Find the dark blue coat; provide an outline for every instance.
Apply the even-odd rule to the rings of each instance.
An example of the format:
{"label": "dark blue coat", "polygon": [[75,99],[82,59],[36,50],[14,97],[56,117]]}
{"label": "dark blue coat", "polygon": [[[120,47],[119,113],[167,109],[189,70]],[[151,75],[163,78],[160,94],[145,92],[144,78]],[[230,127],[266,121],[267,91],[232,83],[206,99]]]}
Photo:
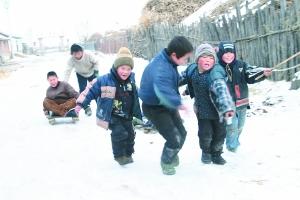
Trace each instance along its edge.
{"label": "dark blue coat", "polygon": [[[111,118],[113,106],[113,104],[116,92],[116,79],[111,72],[107,74],[97,78],[97,80],[89,90],[86,95],[82,102],[78,102],[80,103],[82,107],[86,107],[93,99],[97,99],[97,109],[96,114],[97,120],[97,124],[102,127],[107,129]],[[133,109],[133,116],[137,118],[142,119],[142,115],[141,113],[140,106],[135,83],[134,73],[131,73],[130,77],[129,78],[131,82],[133,89],[134,98]]]}
{"label": "dark blue coat", "polygon": [[181,105],[181,99],[178,88],[179,86],[179,80],[180,76],[177,69],[178,65],[173,62],[167,54],[165,49],[155,56],[145,69],[142,76],[141,83],[139,91],[139,96],[144,103],[150,105],[162,105],[169,108],[175,109]]}
{"label": "dark blue coat", "polygon": [[263,68],[259,68],[255,66],[252,66],[245,62],[240,60],[235,60],[233,63],[226,65],[223,64],[223,62],[219,62],[220,65],[224,67],[224,69],[227,73],[226,72],[227,79],[227,83],[229,90],[237,109],[240,108],[250,107],[249,104],[249,93],[248,84],[253,84],[261,81],[265,79],[267,77],[263,76],[256,80],[256,78],[255,74],[262,74],[263,72]]}

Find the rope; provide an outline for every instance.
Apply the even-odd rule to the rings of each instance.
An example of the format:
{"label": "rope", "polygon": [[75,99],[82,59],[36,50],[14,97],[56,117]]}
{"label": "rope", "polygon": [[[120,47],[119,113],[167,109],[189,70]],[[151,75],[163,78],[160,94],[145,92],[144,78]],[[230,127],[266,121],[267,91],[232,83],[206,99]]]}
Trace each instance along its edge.
{"label": "rope", "polygon": [[273,67],[274,70],[271,71],[276,72],[281,72],[285,71],[299,67],[300,67],[300,64],[287,68],[283,69],[274,69]]}
{"label": "rope", "polygon": [[[287,68],[283,69],[275,69],[277,68],[288,61],[299,55],[300,55],[300,50],[299,52],[291,56],[283,61],[276,65],[272,68],[269,68],[274,72],[282,72],[292,69],[296,68],[300,66],[300,64]],[[263,77],[264,76],[263,72],[262,74],[256,77],[255,80],[257,80]]]}
{"label": "rope", "polygon": [[[300,55],[300,50],[299,52],[291,56],[283,61],[276,65],[272,68],[270,69],[276,69],[277,68],[288,61],[297,56]],[[287,68],[286,70],[288,70]]]}

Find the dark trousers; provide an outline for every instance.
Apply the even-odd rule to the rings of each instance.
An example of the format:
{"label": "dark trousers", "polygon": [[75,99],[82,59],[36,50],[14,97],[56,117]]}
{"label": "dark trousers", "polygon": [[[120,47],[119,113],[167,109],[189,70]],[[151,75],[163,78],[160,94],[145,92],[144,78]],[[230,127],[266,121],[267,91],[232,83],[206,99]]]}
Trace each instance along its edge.
{"label": "dark trousers", "polygon": [[77,78],[79,87],[79,91],[80,93],[84,91],[87,85],[87,82],[91,82],[94,78],[96,78],[95,74],[94,74],[91,76],[87,78],[80,75],[81,74],[76,73]]}
{"label": "dark trousers", "polygon": [[[79,92],[82,93],[85,89],[87,85],[87,82],[91,82],[94,78],[96,78],[95,74],[94,74],[91,76],[87,78],[80,75],[81,74],[76,73],[77,78],[79,87]],[[88,106],[89,108],[89,105],[84,108],[85,110]]]}
{"label": "dark trousers", "polygon": [[222,152],[224,142],[226,135],[225,123],[220,123],[218,119],[213,120],[207,119],[199,119],[197,115],[198,121],[198,131],[199,143],[200,147],[203,152],[212,154],[213,155],[220,155]]}
{"label": "dark trousers", "polygon": [[152,122],[158,131],[163,137],[166,140],[161,157],[161,161],[167,164],[172,163],[174,159],[182,147],[184,143],[187,133],[183,125],[182,120],[178,111],[176,110],[172,110],[162,106],[153,106],[142,103],[142,107],[144,115]]}
{"label": "dark trousers", "polygon": [[109,129],[112,131],[111,134],[111,138],[113,154],[115,158],[123,156],[130,156],[134,153],[135,135],[135,130],[134,132],[132,121],[121,118],[120,117],[112,116],[112,117],[111,121],[109,125]]}

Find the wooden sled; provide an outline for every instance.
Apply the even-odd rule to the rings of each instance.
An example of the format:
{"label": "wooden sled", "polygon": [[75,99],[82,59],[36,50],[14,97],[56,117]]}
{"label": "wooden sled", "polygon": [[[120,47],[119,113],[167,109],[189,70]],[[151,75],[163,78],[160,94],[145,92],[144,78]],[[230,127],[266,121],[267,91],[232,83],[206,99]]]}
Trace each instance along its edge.
{"label": "wooden sled", "polygon": [[70,123],[74,123],[75,124],[78,120],[79,122],[79,118],[77,117],[67,117],[57,116],[53,116],[55,117],[50,117],[48,118],[49,124],[53,125],[58,124]]}

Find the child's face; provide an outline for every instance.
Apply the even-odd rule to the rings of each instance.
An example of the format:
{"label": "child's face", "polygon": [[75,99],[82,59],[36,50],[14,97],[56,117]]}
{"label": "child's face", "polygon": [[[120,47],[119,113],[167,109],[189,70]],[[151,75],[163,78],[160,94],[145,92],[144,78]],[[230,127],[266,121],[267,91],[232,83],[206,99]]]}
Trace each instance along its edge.
{"label": "child's face", "polygon": [[172,53],[171,56],[171,58],[173,61],[174,62],[178,65],[186,65],[188,63],[188,59],[192,56],[192,52],[190,52],[188,53],[183,56],[179,58],[177,58],[176,53]]}
{"label": "child's face", "polygon": [[83,54],[83,52],[81,51],[77,51],[79,52],[74,52],[72,55],[75,59],[80,60],[82,58]]}
{"label": "child's face", "polygon": [[132,71],[131,67],[127,65],[122,65],[117,68],[117,73],[119,77],[123,80],[127,80],[130,75]]}
{"label": "child's face", "polygon": [[228,64],[232,63],[235,57],[234,53],[228,52],[224,54],[223,53],[222,60],[227,64]]}
{"label": "child's face", "polygon": [[48,79],[47,79],[51,87],[56,87],[58,83],[58,77],[54,76],[49,76]]}
{"label": "child's face", "polygon": [[198,67],[200,71],[206,71],[211,69],[215,63],[215,60],[213,56],[207,55],[203,55],[199,57],[198,61],[197,65],[198,63]]}

